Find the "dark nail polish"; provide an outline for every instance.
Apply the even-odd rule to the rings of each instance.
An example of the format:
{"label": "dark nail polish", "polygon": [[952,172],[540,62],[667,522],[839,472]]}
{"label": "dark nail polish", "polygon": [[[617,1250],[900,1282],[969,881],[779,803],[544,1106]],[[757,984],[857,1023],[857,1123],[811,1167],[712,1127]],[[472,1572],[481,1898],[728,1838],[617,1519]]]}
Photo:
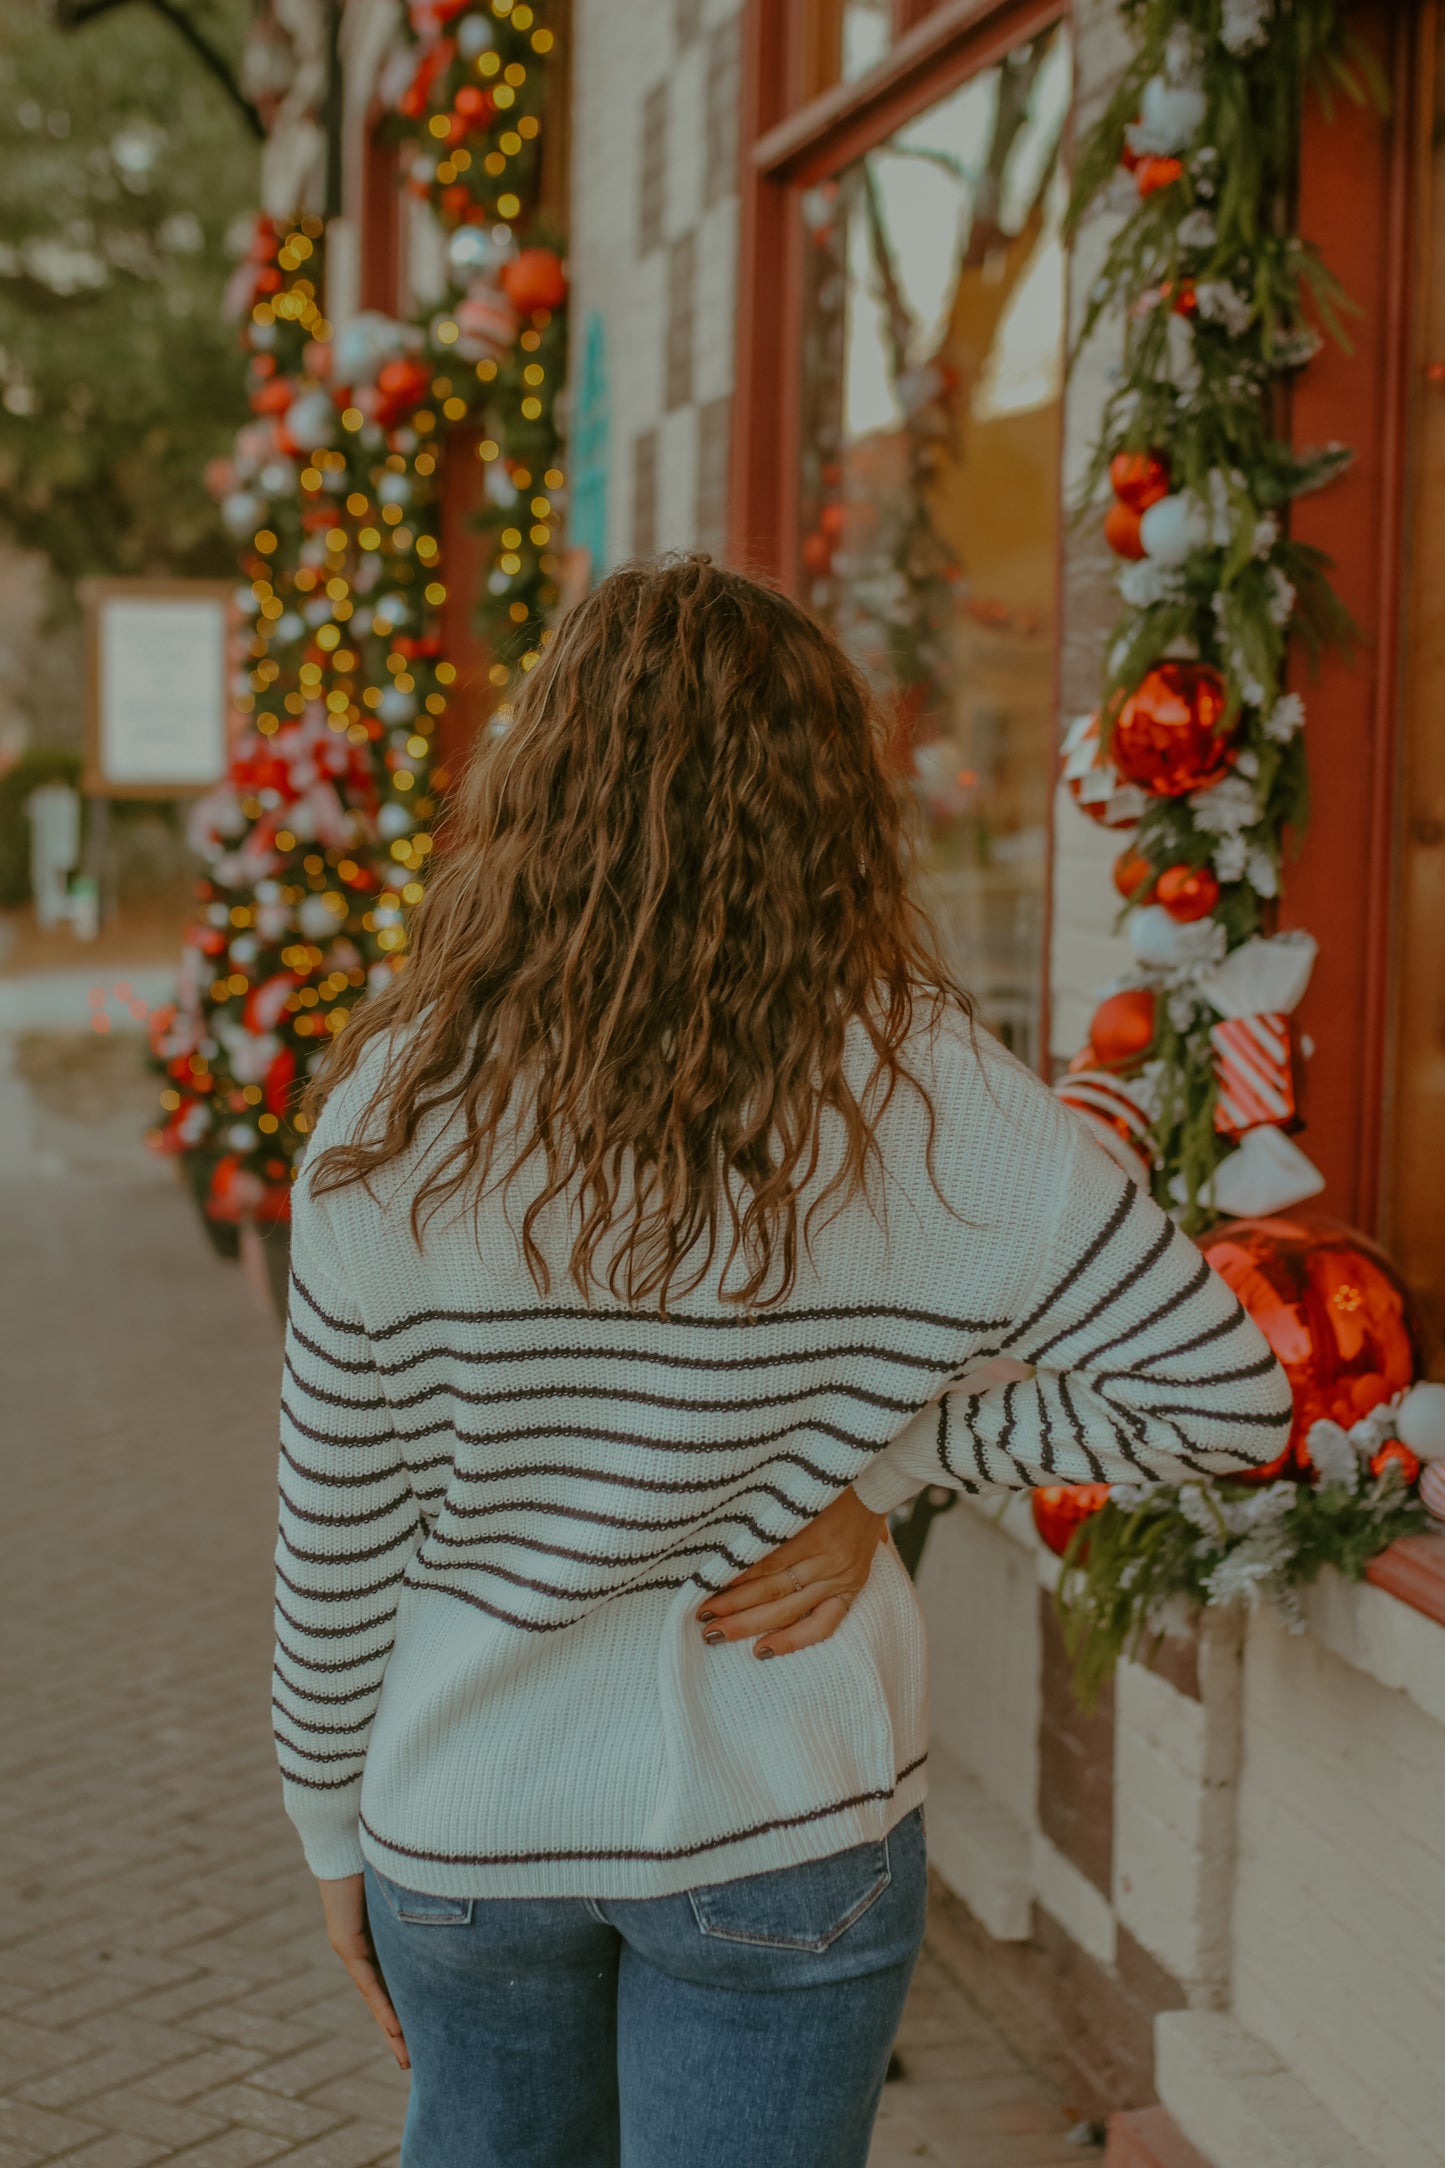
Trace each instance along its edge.
{"label": "dark nail polish", "polygon": [[759,1660],[767,1660],[773,1657],[777,1652],[771,1647],[764,1646],[759,1648],[754,1652]]}
{"label": "dark nail polish", "polygon": [[703,1623],[708,1623],[714,1618],[715,1614],[708,1610],[703,1610],[698,1615],[699,1620]]}
{"label": "dark nail polish", "polygon": [[724,1641],[726,1637],[721,1629],[715,1628],[704,1634],[703,1638],[705,1643],[709,1645],[715,1645]]}

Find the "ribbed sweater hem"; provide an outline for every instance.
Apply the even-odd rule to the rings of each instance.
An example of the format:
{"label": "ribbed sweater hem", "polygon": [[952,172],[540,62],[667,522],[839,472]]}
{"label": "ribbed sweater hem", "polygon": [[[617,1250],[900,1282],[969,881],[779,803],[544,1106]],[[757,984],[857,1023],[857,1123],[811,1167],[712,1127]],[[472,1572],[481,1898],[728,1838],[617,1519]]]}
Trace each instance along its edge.
{"label": "ribbed sweater hem", "polygon": [[388,1840],[361,1820],[360,1851],[375,1870],[405,1887],[449,1897],[588,1897],[611,1900],[651,1898],[802,1864],[881,1838],[924,1801],[928,1789],[926,1753],[899,1772],[892,1789],[861,1794],[763,1822],[741,1832],[721,1834],[670,1849],[597,1845],[585,1853],[545,1852],[508,1856],[476,1852],[443,1853]]}

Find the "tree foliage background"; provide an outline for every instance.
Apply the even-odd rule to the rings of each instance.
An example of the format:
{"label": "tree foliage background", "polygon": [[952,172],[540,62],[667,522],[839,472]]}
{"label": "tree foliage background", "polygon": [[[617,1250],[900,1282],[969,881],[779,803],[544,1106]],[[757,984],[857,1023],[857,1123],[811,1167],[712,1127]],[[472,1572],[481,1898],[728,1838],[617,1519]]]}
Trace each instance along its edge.
{"label": "tree foliage background", "polygon": [[[236,333],[219,318],[233,228],[256,201],[258,149],[239,114],[171,26],[144,5],[119,5],[80,29],[62,32],[40,0],[6,0],[0,12],[0,473],[0,519],[18,545],[42,552],[63,583],[91,573],[225,574],[233,557],[201,478],[206,460],[225,451],[246,411]],[[237,54],[248,15],[238,0],[189,0],[191,12],[214,43]]]}

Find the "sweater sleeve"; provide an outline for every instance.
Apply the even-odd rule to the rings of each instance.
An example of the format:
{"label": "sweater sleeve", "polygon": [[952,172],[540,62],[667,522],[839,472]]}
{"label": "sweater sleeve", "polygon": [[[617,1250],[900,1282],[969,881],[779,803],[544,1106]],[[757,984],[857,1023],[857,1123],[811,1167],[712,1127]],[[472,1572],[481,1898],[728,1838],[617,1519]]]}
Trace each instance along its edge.
{"label": "sweater sleeve", "polygon": [[970,1362],[970,1372],[927,1405],[854,1482],[855,1493],[875,1512],[892,1511],[923,1484],[939,1484],[977,1494],[1058,1483],[1148,1483],[1217,1476],[1268,1463],[1284,1448],[1292,1416],[1289,1384],[1262,1335],[1202,1254],[1070,1117],[1056,1212],[1043,1266],[1015,1324]]}
{"label": "sweater sleeve", "polygon": [[332,1880],[360,1872],[359,1804],[364,1757],[393,1635],[399,1590],[421,1535],[419,1511],[360,1313],[344,1285],[320,1216],[298,1184],[281,1412],[280,1519],[277,1547],[273,1716],[286,1807],[315,1876]]}

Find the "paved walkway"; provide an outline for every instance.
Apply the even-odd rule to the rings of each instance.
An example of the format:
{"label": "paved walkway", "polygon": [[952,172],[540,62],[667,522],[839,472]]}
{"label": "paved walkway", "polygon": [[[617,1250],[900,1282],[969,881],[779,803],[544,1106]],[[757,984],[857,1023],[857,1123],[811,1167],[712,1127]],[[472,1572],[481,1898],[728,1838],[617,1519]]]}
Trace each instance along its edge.
{"label": "paved walkway", "polygon": [[[0,1702],[0,2168],[60,2162],[86,2168],[240,2168],[271,2161],[312,2168],[394,2163],[406,2092],[320,1932],[315,1897],[280,1805],[270,1750],[267,1686],[274,1410],[280,1342],[239,1271],[212,1258],[186,1198],[129,1144],[146,1088],[123,1075],[119,1109],[103,1122],[71,1076],[67,1115],[39,1108],[0,1038],[0,1414],[6,1507]],[[899,2042],[908,2076],[888,2088],[870,2168],[1064,2168],[1089,2158],[1065,2143],[1063,2110],[927,1952]],[[18,1067],[33,1077],[70,1077],[65,1060],[31,1043]]]}

